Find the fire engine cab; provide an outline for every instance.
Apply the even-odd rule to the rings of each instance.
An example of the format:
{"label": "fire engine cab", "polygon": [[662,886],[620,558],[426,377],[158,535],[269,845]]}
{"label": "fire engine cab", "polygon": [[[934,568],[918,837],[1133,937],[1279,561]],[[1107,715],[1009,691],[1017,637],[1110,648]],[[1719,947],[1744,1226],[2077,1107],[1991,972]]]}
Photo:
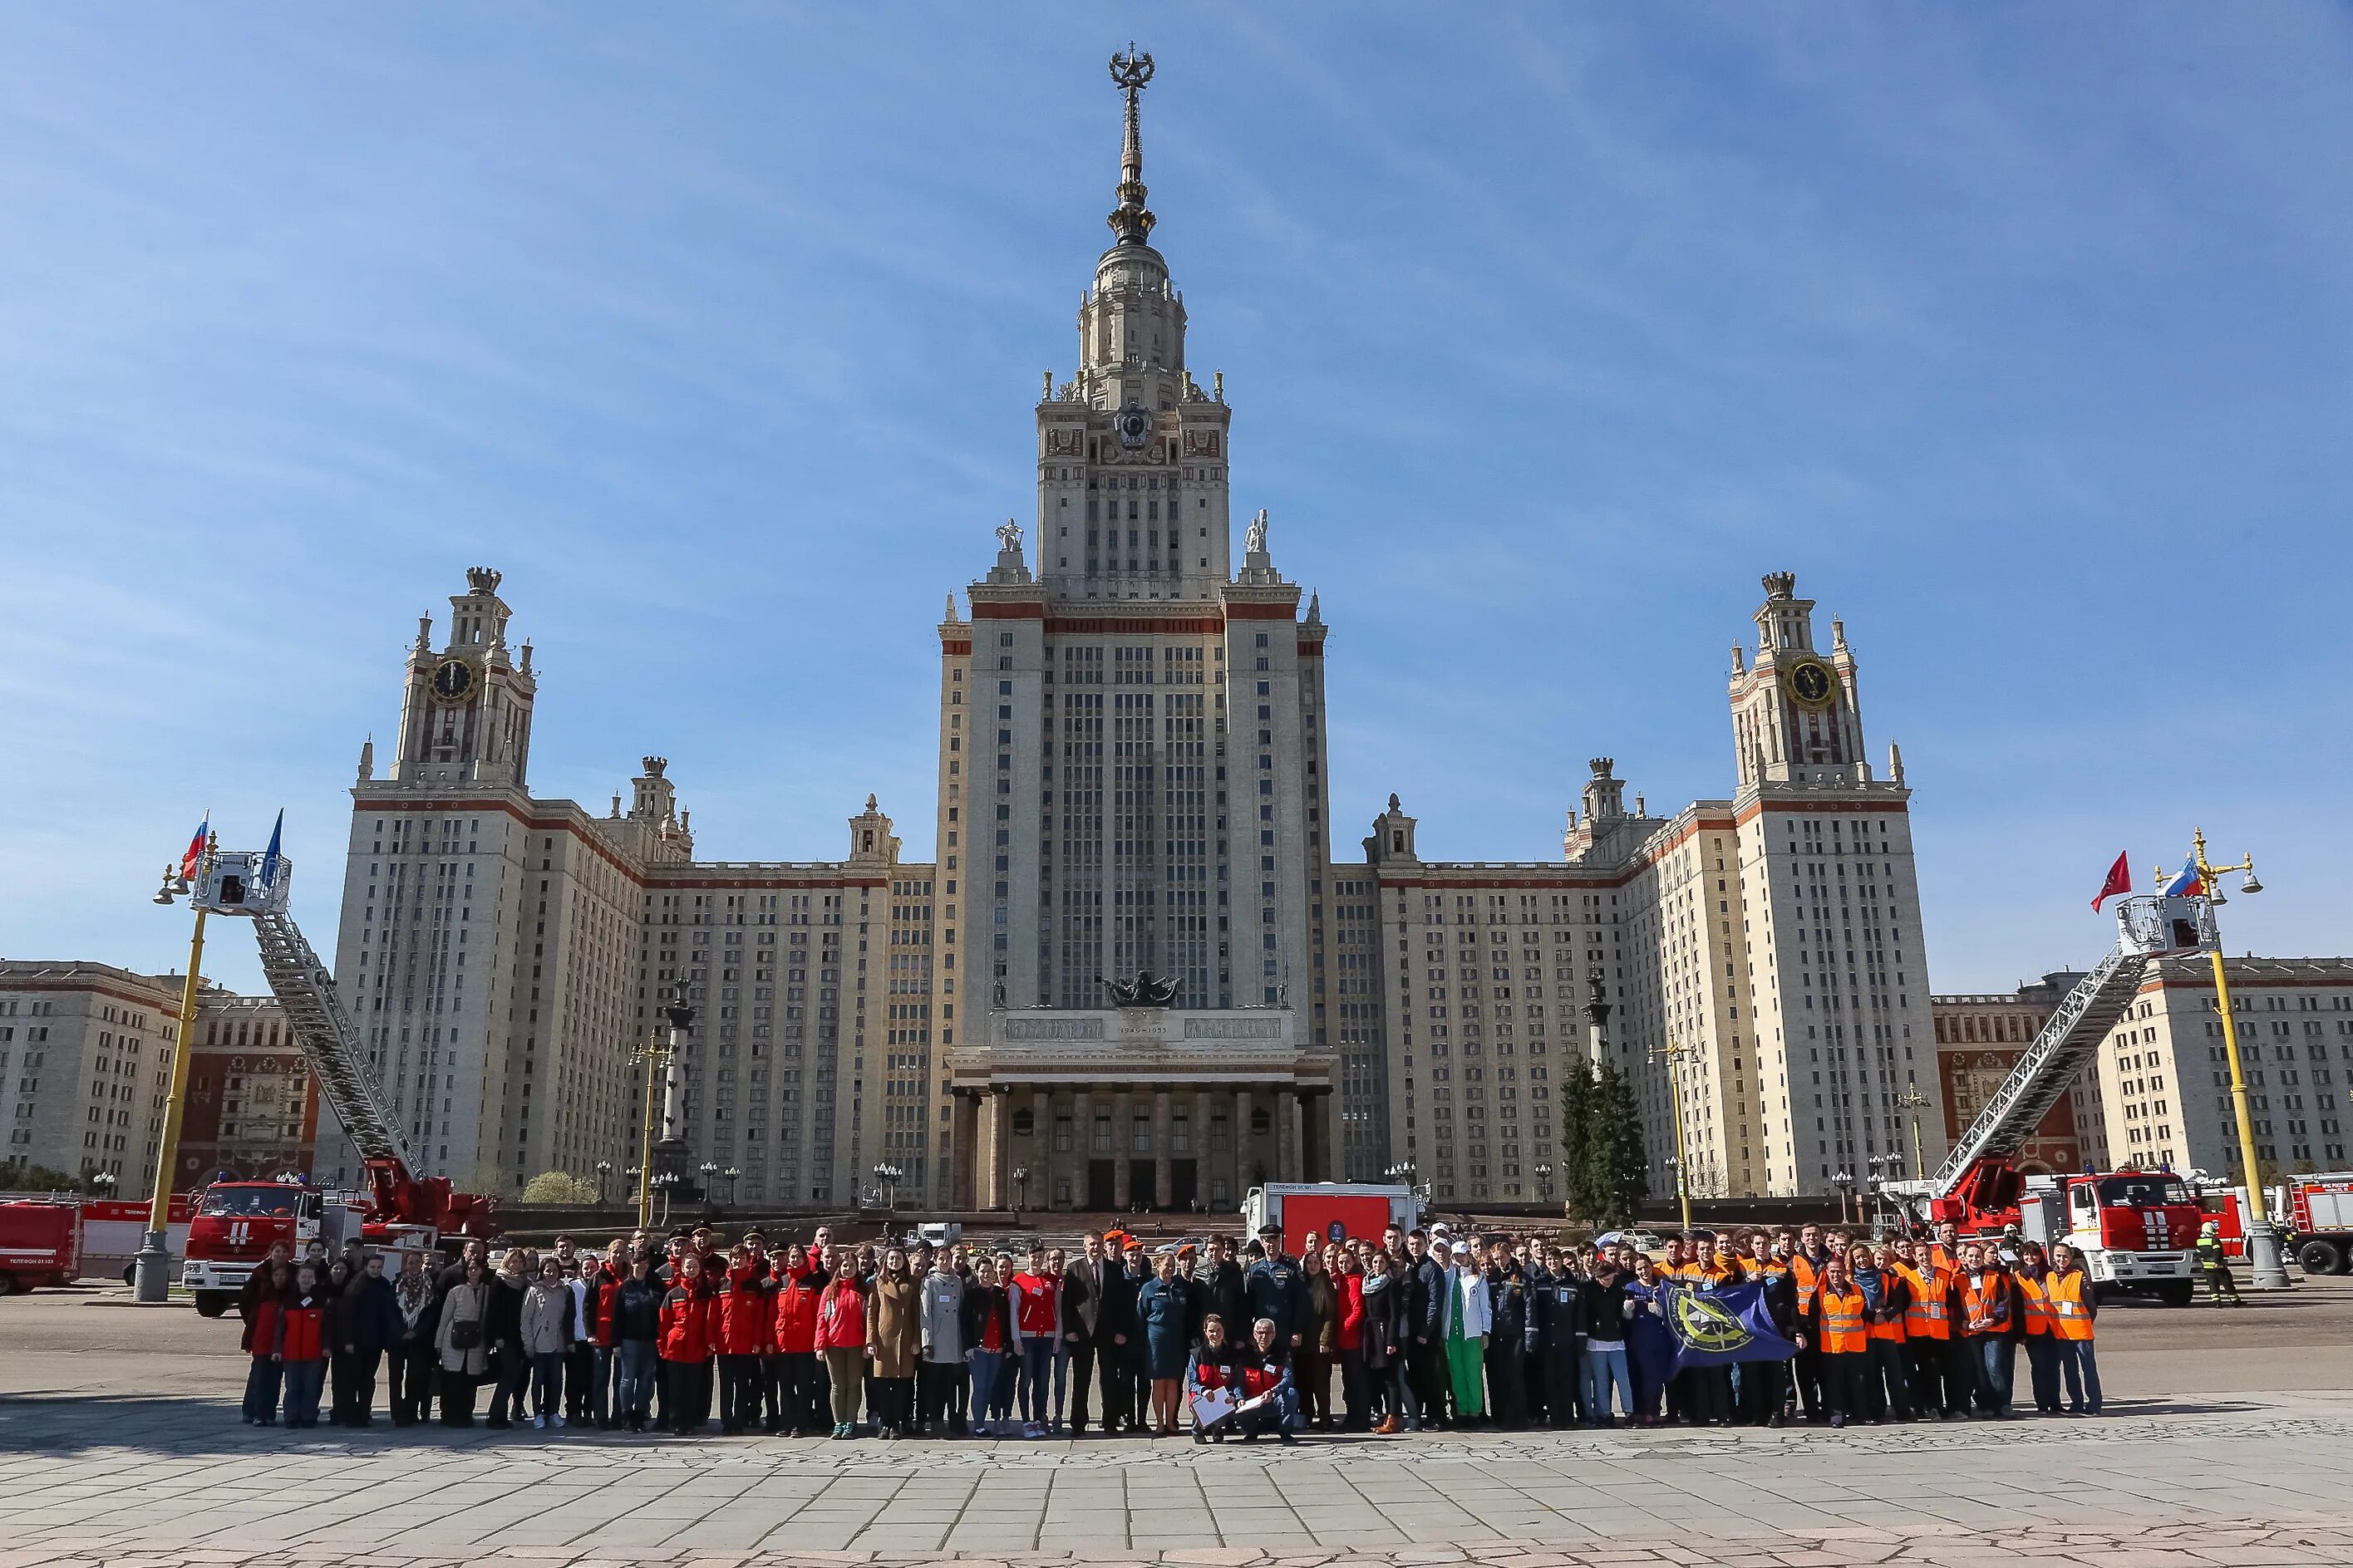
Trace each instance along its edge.
{"label": "fire engine cab", "polygon": [[345,1195],[276,1181],[231,1181],[213,1184],[199,1196],[191,1218],[183,1271],[183,1287],[193,1293],[201,1316],[220,1317],[234,1302],[254,1268],[275,1244],[284,1243],[291,1258],[302,1258],[314,1239],[334,1253],[350,1236],[361,1234],[364,1216]]}
{"label": "fire engine cab", "polygon": [[2204,1214],[2184,1181],[2168,1172],[2132,1169],[2066,1174],[2021,1173],[2010,1161],[2126,1012],[2149,957],[2213,950],[2217,940],[2211,912],[2203,896],[2126,897],[2117,906],[2117,944],[2066,996],[1936,1173],[1926,1180],[1891,1184],[1887,1189],[1917,1224],[1954,1223],[1963,1235],[2000,1235],[2015,1225],[2023,1238],[2045,1245],[2063,1240],[2079,1250],[2096,1289],[2151,1294],[2172,1305],[2189,1305],[2193,1289],[2193,1251]]}

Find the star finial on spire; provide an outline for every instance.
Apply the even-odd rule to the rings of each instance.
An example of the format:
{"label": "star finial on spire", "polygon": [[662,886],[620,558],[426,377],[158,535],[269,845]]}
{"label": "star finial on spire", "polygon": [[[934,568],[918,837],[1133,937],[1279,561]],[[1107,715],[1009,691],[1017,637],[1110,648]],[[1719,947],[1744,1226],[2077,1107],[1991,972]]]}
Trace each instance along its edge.
{"label": "star finial on spire", "polygon": [[1107,220],[1121,244],[1145,245],[1156,218],[1145,205],[1147,191],[1143,182],[1140,141],[1139,93],[1153,78],[1154,63],[1150,53],[1137,54],[1132,41],[1127,54],[1112,56],[1109,67],[1113,81],[1125,95],[1125,118],[1121,181],[1117,191],[1119,205]]}

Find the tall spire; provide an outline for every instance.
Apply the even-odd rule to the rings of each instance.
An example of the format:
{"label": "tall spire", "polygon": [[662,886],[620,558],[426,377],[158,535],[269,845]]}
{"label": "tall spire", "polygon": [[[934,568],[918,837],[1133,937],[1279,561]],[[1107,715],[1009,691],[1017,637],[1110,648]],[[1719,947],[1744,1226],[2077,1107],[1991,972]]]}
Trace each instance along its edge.
{"label": "tall spire", "polygon": [[1154,76],[1154,63],[1150,53],[1136,54],[1132,41],[1128,54],[1111,57],[1110,72],[1114,84],[1125,93],[1125,121],[1121,180],[1117,192],[1119,206],[1106,220],[1121,244],[1145,245],[1156,220],[1145,205],[1147,192],[1143,181],[1140,140],[1139,93]]}

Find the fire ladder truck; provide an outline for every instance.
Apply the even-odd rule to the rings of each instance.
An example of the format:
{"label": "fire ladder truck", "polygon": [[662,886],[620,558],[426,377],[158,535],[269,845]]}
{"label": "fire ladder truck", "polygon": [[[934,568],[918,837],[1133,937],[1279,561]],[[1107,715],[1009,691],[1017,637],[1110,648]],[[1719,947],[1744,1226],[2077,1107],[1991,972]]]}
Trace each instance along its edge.
{"label": "fire ladder truck", "polygon": [[2134,1170],[2028,1175],[2010,1163],[2126,1015],[2150,958],[2213,951],[2219,942],[2211,912],[2203,897],[2127,897],[2118,903],[2116,944],[2065,997],[2005,1079],[1932,1175],[1924,1180],[1889,1184],[1886,1190],[1918,1225],[1954,1222],[1962,1236],[2000,1236],[2015,1227],[2024,1240],[2069,1243],[2083,1254],[2085,1269],[2098,1289],[2154,1294],[2170,1304],[2188,1305],[2193,1285],[2191,1257],[2202,1215],[2186,1183],[2168,1172]]}
{"label": "fire ladder truck", "polygon": [[370,1187],[364,1202],[272,1181],[221,1182],[205,1190],[191,1219],[181,1279],[206,1317],[223,1312],[273,1243],[284,1240],[298,1258],[314,1237],[333,1244],[354,1235],[367,1242],[434,1250],[445,1238],[496,1235],[495,1205],[488,1196],[454,1192],[448,1177],[418,1175],[407,1136],[383,1097],[328,971],[286,910],[291,860],[245,852],[216,853],[195,896],[207,912],[248,918],[255,931],[263,973],[332,1113],[362,1157]]}

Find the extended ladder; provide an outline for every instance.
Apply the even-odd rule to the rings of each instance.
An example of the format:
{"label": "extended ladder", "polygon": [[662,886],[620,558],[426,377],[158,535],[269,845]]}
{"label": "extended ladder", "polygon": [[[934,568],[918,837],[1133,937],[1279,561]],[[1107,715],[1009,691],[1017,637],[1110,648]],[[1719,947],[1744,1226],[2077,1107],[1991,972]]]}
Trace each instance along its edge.
{"label": "extended ladder", "polygon": [[254,913],[252,917],[264,975],[316,1073],[324,1098],[348,1137],[366,1160],[396,1160],[404,1173],[416,1169],[403,1129],[391,1113],[358,1046],[356,1034],[334,990],[334,981],[290,916],[280,909]]}

